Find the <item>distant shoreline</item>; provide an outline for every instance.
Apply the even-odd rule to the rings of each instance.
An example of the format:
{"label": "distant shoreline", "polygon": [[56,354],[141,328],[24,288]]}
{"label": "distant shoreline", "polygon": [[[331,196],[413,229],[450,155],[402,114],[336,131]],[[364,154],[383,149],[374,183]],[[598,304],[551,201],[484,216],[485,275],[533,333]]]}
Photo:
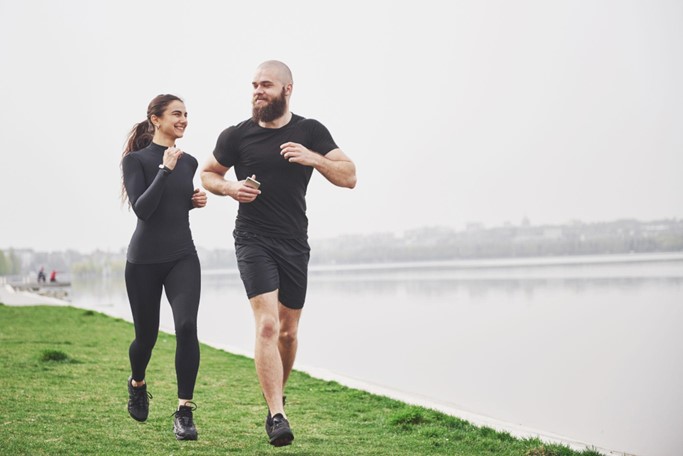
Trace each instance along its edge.
{"label": "distant shoreline", "polygon": [[[314,264],[309,267],[310,273],[338,272],[385,271],[447,269],[483,269],[558,266],[617,264],[656,262],[668,262],[683,261],[683,252],[657,252],[655,253],[607,254],[595,255],[576,255],[537,257],[528,257],[484,259],[442,260],[424,261],[342,264]],[[239,274],[237,268],[218,268],[204,270],[202,275],[222,275]]]}

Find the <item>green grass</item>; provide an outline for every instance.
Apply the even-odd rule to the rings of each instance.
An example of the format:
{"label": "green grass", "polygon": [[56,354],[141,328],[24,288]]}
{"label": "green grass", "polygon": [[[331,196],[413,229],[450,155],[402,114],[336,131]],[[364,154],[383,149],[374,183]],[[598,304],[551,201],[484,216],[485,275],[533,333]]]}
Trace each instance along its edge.
{"label": "green grass", "polygon": [[545,444],[536,439],[521,440],[489,428],[476,427],[462,420],[434,411],[345,387],[335,382],[322,381],[297,371],[292,373],[287,389],[287,410],[296,438],[292,446],[277,449],[268,445],[263,426],[266,410],[255,375],[253,360],[202,345],[201,362],[194,400],[200,408],[194,413],[200,439],[195,442],[177,442],[172,432],[172,414],[177,403],[174,363],[175,337],[161,332],[147,372],[148,387],[153,396],[148,422],[138,423],[129,417],[126,410],[127,395],[126,382],[129,372],[127,350],[134,333],[130,323],[94,312],[68,307],[12,307],[0,305],[0,389],[3,393],[0,454],[15,455],[167,455],[286,454],[309,455],[506,455],[539,456],[599,455],[593,451],[576,452],[562,446]]}

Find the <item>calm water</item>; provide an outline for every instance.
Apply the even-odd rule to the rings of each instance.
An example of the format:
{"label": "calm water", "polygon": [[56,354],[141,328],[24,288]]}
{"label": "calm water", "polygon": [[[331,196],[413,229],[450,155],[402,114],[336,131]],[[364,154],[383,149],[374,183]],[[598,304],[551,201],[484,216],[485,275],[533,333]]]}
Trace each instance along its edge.
{"label": "calm water", "polygon": [[[563,260],[439,263],[421,268],[399,265],[395,267],[312,271],[306,307],[301,320],[299,352],[295,368],[318,369],[335,377],[361,381],[369,389],[449,411],[456,410],[467,420],[509,429],[516,434],[534,431],[607,450],[643,455],[683,455],[683,255],[628,256],[647,261],[611,262],[602,257]],[[252,355],[254,342],[252,313],[235,271],[205,271],[200,310],[200,340],[239,353]],[[131,319],[122,278],[85,282],[74,279],[72,295],[74,305]],[[163,304],[162,325],[172,333],[170,308]]]}

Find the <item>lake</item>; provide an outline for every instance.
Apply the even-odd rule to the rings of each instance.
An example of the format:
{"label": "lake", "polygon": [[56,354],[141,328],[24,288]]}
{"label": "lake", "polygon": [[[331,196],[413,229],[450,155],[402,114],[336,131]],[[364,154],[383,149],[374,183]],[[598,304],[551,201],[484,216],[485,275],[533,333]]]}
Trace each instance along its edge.
{"label": "lake", "polygon": [[[587,444],[607,453],[662,456],[683,454],[683,263],[683,253],[502,260],[484,260],[311,268],[306,306],[301,320],[299,351],[295,367],[317,376],[458,415],[474,423],[505,430],[515,435],[537,435],[550,440],[560,440],[578,449]],[[253,356],[254,333],[252,313],[235,270],[204,271],[199,319],[200,341],[229,351]],[[72,279],[72,304],[131,320],[123,279],[82,280]],[[162,328],[172,333],[172,317],[166,300],[162,305]]]}

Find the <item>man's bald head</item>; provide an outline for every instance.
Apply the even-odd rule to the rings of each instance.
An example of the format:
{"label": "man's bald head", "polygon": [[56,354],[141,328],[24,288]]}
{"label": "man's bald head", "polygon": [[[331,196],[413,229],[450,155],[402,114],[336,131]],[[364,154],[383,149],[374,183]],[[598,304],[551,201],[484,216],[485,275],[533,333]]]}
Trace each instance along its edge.
{"label": "man's bald head", "polygon": [[257,68],[257,72],[262,71],[268,71],[272,74],[276,76],[281,84],[286,85],[293,84],[293,79],[291,71],[287,65],[280,61],[274,60],[269,60],[260,64]]}

